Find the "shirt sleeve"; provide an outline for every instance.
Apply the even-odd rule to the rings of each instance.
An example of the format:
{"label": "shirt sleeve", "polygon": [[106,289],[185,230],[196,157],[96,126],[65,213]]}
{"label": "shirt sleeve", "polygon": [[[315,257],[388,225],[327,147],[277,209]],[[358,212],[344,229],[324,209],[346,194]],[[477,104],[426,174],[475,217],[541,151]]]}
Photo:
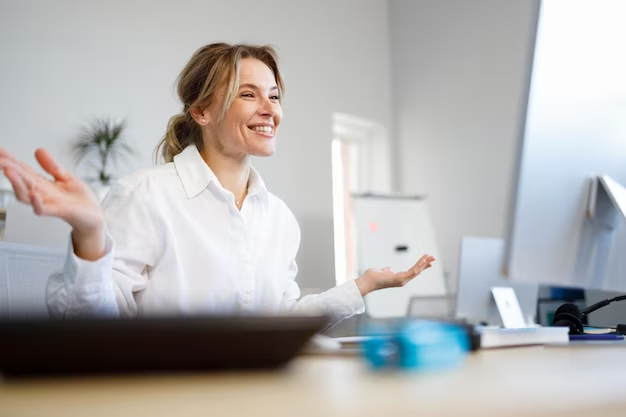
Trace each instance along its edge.
{"label": "shirt sleeve", "polygon": [[288,252],[290,261],[281,301],[282,311],[294,312],[300,314],[324,315],[329,317],[329,325],[326,330],[343,320],[365,311],[365,306],[363,298],[353,279],[319,294],[311,294],[300,298],[300,289],[296,281],[298,270],[296,259],[300,244],[301,238],[300,228],[296,219],[290,211],[286,211],[289,224],[285,232],[289,237]]}
{"label": "shirt sleeve", "polygon": [[77,257],[70,241],[63,271],[50,277],[47,288],[47,302],[49,312],[52,318],[95,317],[132,317],[137,315],[138,311],[135,295],[147,286],[147,271],[159,258],[159,241],[152,213],[145,199],[145,193],[135,189],[128,184],[117,182],[109,192],[103,203],[103,209],[107,226],[107,254],[97,261],[88,261]]}
{"label": "shirt sleeve", "polygon": [[365,305],[361,294],[354,280],[351,280],[343,284],[339,285],[319,294],[313,294],[307,295],[299,299],[300,295],[300,290],[298,285],[295,281],[298,269],[295,259],[291,264],[288,281],[283,296],[282,302],[284,310],[300,313],[318,315],[324,315],[328,316],[330,321],[327,329],[335,325],[342,320],[349,318],[356,314],[362,314],[365,310]]}

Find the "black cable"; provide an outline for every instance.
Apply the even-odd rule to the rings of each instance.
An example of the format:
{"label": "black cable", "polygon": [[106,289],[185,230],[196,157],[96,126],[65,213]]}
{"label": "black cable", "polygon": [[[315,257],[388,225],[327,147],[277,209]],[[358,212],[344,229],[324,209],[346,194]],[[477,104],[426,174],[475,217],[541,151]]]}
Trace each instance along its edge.
{"label": "black cable", "polygon": [[626,295],[620,295],[622,296],[617,296],[613,298],[604,300],[601,301],[592,305],[584,310],[581,314],[581,319],[583,318],[590,313],[611,303],[612,302],[617,301],[626,300]]}

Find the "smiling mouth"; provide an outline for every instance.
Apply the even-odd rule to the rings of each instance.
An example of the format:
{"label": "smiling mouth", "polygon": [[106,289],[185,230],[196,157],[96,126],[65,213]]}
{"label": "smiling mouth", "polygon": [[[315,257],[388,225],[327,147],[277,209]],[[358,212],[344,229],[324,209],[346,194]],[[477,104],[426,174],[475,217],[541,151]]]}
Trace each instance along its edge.
{"label": "smiling mouth", "polygon": [[267,137],[273,137],[274,135],[274,130],[272,126],[266,126],[257,126],[247,127],[255,133],[260,134]]}

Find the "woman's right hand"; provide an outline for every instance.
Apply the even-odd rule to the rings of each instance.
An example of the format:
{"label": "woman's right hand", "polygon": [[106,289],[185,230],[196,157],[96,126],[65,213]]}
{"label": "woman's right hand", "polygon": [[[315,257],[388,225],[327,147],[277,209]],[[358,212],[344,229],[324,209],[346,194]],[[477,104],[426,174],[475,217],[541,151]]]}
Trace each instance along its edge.
{"label": "woman's right hand", "polygon": [[18,201],[31,205],[36,215],[57,217],[69,223],[72,228],[72,239],[75,253],[78,257],[88,260],[97,260],[106,254],[105,227],[104,215],[98,199],[89,186],[62,168],[46,150],[38,149],[35,153],[35,157],[42,168],[54,178],[51,180],[39,174],[28,165],[18,160],[5,150],[0,148],[0,167],[11,183]]}

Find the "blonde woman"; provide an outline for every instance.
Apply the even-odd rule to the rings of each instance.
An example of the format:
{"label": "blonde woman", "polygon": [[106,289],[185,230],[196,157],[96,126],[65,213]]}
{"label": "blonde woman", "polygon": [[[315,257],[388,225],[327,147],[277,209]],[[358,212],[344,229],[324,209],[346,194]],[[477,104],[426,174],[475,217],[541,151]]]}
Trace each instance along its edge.
{"label": "blonde woman", "polygon": [[274,50],[269,46],[216,44],[206,45],[195,52],[179,77],[178,94],[183,106],[181,113],[171,118],[165,135],[157,149],[165,163],[133,174],[118,181],[110,191],[101,206],[88,186],[57,164],[47,151],[39,149],[34,153],[38,162],[53,179],[45,178],[4,150],[0,150],[0,167],[11,182],[19,201],[30,204],[37,215],[58,217],[72,225],[71,244],[63,272],[50,277],[48,285],[48,306],[52,317],[131,317],[155,314],[228,314],[300,312],[329,315],[333,323],[364,311],[363,296],[373,291],[404,285],[432,264],[434,257],[424,255],[409,271],[369,270],[357,279],[319,294],[301,297],[295,280],[297,272],[296,257],[301,239],[297,221],[286,205],[269,191],[250,161],[250,156],[270,156],[275,152],[277,131],[282,119],[281,97],[284,87]]}

